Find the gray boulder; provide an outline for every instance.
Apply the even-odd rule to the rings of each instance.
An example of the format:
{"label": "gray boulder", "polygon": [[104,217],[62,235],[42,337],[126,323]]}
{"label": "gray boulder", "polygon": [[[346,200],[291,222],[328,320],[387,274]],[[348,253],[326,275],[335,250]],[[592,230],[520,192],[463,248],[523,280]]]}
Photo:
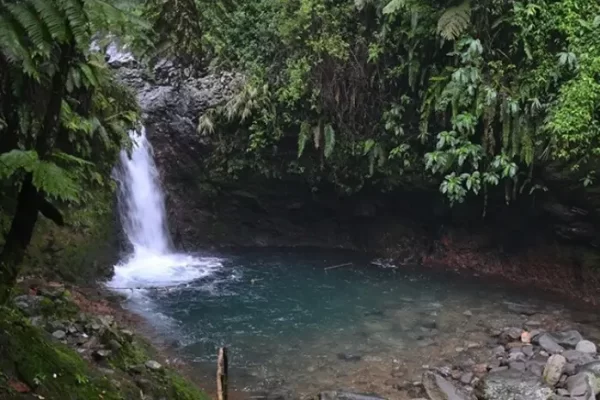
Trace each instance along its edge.
{"label": "gray boulder", "polygon": [[585,374],[588,378],[589,383],[592,389],[594,394],[596,395],[600,394],[600,361],[594,361],[596,362],[589,363],[582,366],[578,369],[578,374]]}
{"label": "gray boulder", "polygon": [[554,336],[552,336],[548,333],[544,333],[537,338],[537,341],[541,347],[549,353],[552,354],[562,353],[565,349],[555,340]]}
{"label": "gray boulder", "polygon": [[596,354],[597,350],[596,345],[592,342],[587,340],[583,340],[576,344],[576,350],[583,353],[590,354]]}
{"label": "gray boulder", "polygon": [[582,335],[578,331],[574,330],[568,330],[570,331],[556,332],[550,333],[550,335],[555,341],[557,343],[562,346],[571,348],[575,348],[579,342],[581,342],[583,339]]}
{"label": "gray boulder", "polygon": [[511,370],[491,373],[479,382],[476,387],[476,394],[479,400],[547,400],[554,392],[551,387],[544,383],[536,376],[528,372],[523,372]]}
{"label": "gray boulder", "polygon": [[595,360],[591,354],[583,353],[579,351],[575,350],[567,350],[561,354],[566,358],[568,362],[573,364],[579,366],[593,362]]}
{"label": "gray boulder", "polygon": [[594,400],[595,396],[589,382],[587,374],[582,373],[570,377],[567,379],[566,384],[567,391],[568,391],[571,398],[579,400]]}
{"label": "gray boulder", "polygon": [[562,355],[556,354],[550,357],[547,362],[543,372],[543,378],[546,383],[551,386],[555,386],[559,381],[560,379],[567,361]]}
{"label": "gray boulder", "polygon": [[422,382],[427,394],[431,400],[467,400],[468,396],[463,393],[452,384],[441,376],[431,372],[425,372],[423,375]]}

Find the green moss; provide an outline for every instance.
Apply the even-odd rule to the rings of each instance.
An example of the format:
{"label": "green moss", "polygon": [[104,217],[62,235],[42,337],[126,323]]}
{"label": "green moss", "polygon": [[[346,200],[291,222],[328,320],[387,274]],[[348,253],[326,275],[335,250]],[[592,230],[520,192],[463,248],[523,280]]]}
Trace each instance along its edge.
{"label": "green moss", "polygon": [[166,379],[170,387],[170,399],[179,400],[209,400],[210,397],[193,386],[189,382],[178,375],[168,372],[166,375]]}
{"label": "green moss", "polygon": [[106,400],[119,400],[125,398],[120,389],[116,387],[107,378],[98,376],[79,355],[65,346],[48,341],[42,333],[30,325],[15,312],[3,307],[0,311],[0,370],[4,375],[20,381],[35,389],[36,393],[50,399],[79,400],[97,399],[102,398]]}

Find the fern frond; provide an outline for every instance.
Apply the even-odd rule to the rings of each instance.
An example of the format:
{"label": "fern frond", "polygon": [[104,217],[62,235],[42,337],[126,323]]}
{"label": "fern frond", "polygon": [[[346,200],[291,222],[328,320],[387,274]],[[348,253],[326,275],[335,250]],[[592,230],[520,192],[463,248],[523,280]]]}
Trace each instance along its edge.
{"label": "fern frond", "polygon": [[13,20],[8,12],[4,8],[0,7],[0,49],[3,50],[3,54],[7,59],[7,61],[13,64],[22,66],[25,73],[37,79],[39,75],[29,51],[24,41],[24,32],[18,21]]}
{"label": "fern frond", "polygon": [[45,0],[29,0],[37,12],[40,17],[44,22],[52,38],[61,43],[67,40],[68,34],[64,19],[55,5],[53,1]]}
{"label": "fern frond", "polygon": [[39,160],[38,155],[35,151],[25,151],[16,149],[6,153],[0,154],[0,178],[7,178],[11,176],[19,170],[24,170],[30,172],[32,171]]}
{"label": "fern frond", "polygon": [[383,8],[382,13],[385,14],[393,14],[400,10],[405,8],[406,6],[406,0],[392,0]]}
{"label": "fern frond", "polygon": [[51,43],[48,39],[48,35],[45,29],[43,22],[38,18],[35,8],[32,7],[27,3],[8,4],[6,7],[12,16],[21,26],[28,39],[36,49],[46,55],[48,55],[51,47]]}
{"label": "fern frond", "polygon": [[70,175],[66,170],[51,162],[45,161],[38,161],[35,166],[32,172],[32,182],[35,187],[49,196],[53,198],[67,201],[78,202],[78,187]]}
{"label": "fern frond", "polygon": [[81,0],[56,0],[60,9],[68,19],[68,27],[70,30],[73,38],[81,48],[87,48],[89,45],[89,38],[88,31],[89,27],[87,15],[84,10],[83,5]]}
{"label": "fern frond", "polygon": [[459,38],[468,27],[470,23],[471,13],[471,8],[470,1],[467,0],[457,6],[446,9],[440,17],[438,21],[437,31],[445,40],[455,40]]}

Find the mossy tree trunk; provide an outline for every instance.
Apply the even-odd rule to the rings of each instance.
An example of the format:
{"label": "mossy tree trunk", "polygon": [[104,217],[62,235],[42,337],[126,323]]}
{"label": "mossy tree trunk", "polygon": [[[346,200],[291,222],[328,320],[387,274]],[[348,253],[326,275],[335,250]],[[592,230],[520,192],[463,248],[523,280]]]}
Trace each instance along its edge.
{"label": "mossy tree trunk", "polygon": [[[64,225],[62,214],[45,198],[44,193],[39,191],[34,184],[32,172],[28,172],[23,179],[17,200],[16,209],[0,257],[0,304],[4,304],[8,299],[18,276],[25,252],[31,240],[39,212],[59,225]],[[46,157],[55,140],[60,127],[60,117],[62,102],[65,92],[66,81],[68,76],[71,58],[71,48],[64,46],[61,52],[61,58],[58,71],[53,75],[51,90],[52,96],[49,101],[35,145],[35,149],[40,159]],[[18,125],[6,127],[12,139],[17,139],[20,131]]]}

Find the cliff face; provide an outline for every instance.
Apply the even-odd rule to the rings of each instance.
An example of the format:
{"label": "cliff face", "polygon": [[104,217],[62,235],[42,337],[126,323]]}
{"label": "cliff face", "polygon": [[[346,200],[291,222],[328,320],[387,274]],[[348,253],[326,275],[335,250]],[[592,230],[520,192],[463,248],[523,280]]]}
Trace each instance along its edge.
{"label": "cliff face", "polygon": [[200,136],[196,130],[199,117],[210,108],[227,100],[240,84],[241,78],[233,74],[209,75],[197,78],[184,78],[168,63],[159,64],[151,74],[129,61],[112,63],[123,80],[136,90],[144,113],[144,122],[152,144],[166,194],[170,228],[176,245],[190,251],[210,247],[237,246],[304,246],[337,247],[365,250],[406,263],[415,263],[503,277],[523,284],[539,284],[548,287],[560,276],[561,283],[553,285],[561,292],[596,292],[594,268],[599,265],[594,246],[600,244],[597,218],[600,202],[594,200],[593,192],[581,192],[568,178],[550,177],[551,190],[527,197],[519,204],[508,207],[501,203],[488,205],[488,218],[481,220],[481,200],[451,209],[443,203],[437,190],[381,194],[375,191],[341,199],[333,190],[324,189],[316,193],[301,181],[265,180],[257,177],[225,182],[211,182],[202,163],[218,139]]}

